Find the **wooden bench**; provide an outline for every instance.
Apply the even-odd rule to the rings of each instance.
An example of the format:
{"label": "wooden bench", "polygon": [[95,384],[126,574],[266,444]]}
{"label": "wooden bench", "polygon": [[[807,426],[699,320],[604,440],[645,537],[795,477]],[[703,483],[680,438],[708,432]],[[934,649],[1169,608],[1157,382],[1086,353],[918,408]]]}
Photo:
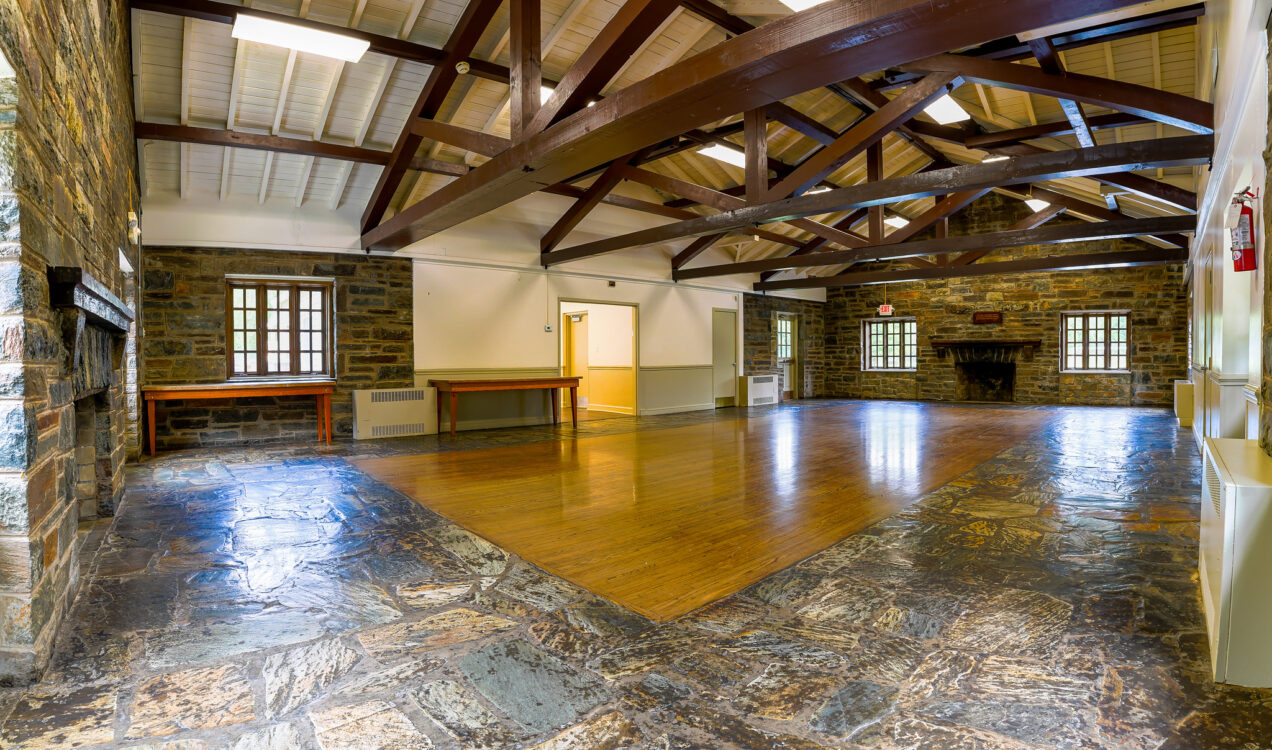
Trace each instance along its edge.
{"label": "wooden bench", "polygon": [[434,379],[429,381],[429,386],[436,388],[438,392],[437,405],[438,429],[440,433],[442,424],[442,393],[450,393],[450,435],[455,435],[459,393],[522,390],[549,390],[553,412],[553,424],[560,424],[560,404],[557,389],[570,388],[572,422],[577,427],[577,391],[581,378],[577,377],[549,377],[544,378],[460,380]]}
{"label": "wooden bench", "polygon": [[233,382],[179,385],[163,385],[143,386],[141,389],[147,410],[147,425],[149,453],[154,456],[156,427],[155,406],[156,401],[202,399],[226,399],[277,396],[297,396],[312,395],[316,397],[319,440],[331,444],[331,398],[335,385],[334,381],[261,381],[257,382]]}

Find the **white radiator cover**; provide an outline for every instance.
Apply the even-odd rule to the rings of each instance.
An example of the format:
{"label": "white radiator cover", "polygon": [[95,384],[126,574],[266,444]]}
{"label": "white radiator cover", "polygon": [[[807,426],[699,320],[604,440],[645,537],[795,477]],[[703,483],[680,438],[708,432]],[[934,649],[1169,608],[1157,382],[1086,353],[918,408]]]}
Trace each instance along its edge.
{"label": "white radiator cover", "polygon": [[436,398],[436,388],[405,388],[399,389],[354,390],[354,438],[359,440],[429,434],[437,433]]}
{"label": "white radiator cover", "polygon": [[779,402],[778,382],[779,378],[776,374],[743,376],[741,379],[742,403],[747,406],[774,404]]}
{"label": "white radiator cover", "polygon": [[1272,461],[1253,440],[1206,438],[1203,461],[1204,481],[1201,500],[1200,577],[1215,681],[1251,687],[1272,687],[1272,575],[1272,465]]}

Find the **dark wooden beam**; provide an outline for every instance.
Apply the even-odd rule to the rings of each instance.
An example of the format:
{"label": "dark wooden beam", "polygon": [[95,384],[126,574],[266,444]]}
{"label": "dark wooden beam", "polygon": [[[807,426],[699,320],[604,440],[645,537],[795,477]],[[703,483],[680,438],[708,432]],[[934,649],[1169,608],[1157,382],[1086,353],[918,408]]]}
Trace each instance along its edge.
{"label": "dark wooden beam", "polygon": [[[1010,145],[1032,139],[1069,134],[1074,132],[1073,126],[1068,120],[1061,122],[1047,123],[1019,128],[984,133],[967,137],[963,144],[970,148],[984,149],[996,146]],[[1090,130],[1096,130],[1146,124],[1152,121],[1137,115],[1122,113],[1112,113],[1085,118]]]}
{"label": "dark wooden beam", "polygon": [[1015,183],[1082,177],[1136,169],[1204,164],[1210,160],[1214,145],[1213,136],[1189,136],[1149,141],[1140,141],[1023,156],[995,162],[959,166],[791,198],[757,206],[748,206],[697,219],[671,224],[558,250],[542,259],[549,265],[642,245],[662,243],[674,239],[718,233],[780,220],[788,222],[797,217],[818,215],[959,191],[998,187]]}
{"label": "dark wooden beam", "polygon": [[[413,130],[412,124],[419,119],[430,120],[436,116],[458,75],[456,63],[468,57],[500,5],[502,0],[470,0],[443,48],[441,57],[434,66],[416,101],[407,116],[407,123],[394,146],[390,160],[381,174],[361,218],[360,227],[364,233],[379,224],[390,204],[423,138]],[[457,181],[471,179],[471,172]]]}
{"label": "dark wooden beam", "polygon": [[589,100],[599,94],[627,60],[670,14],[679,5],[678,0],[626,0],[615,14],[592,40],[579,58],[571,66],[546,102],[542,105],[527,129],[528,133],[538,133],[554,123],[586,107]]}
{"label": "dark wooden beam", "polygon": [[136,122],[134,126],[135,138],[142,139],[225,146],[336,159],[355,162],[382,165],[388,163],[390,152],[372,149],[335,144],[312,140],[199,127],[142,122]]}
{"label": "dark wooden beam", "polygon": [[408,131],[421,138],[432,140],[461,148],[486,157],[492,157],[511,147],[512,140],[430,119],[420,118],[409,124]]}
{"label": "dark wooden beam", "polygon": [[[1091,45],[1196,25],[1197,19],[1205,13],[1205,3],[1198,3],[1187,7],[1153,13],[1052,36],[1051,41],[1057,51],[1067,51]],[[1032,57],[1032,51],[1027,43],[1021,42],[1015,37],[1008,37],[966,50],[963,55],[988,59],[1015,61]],[[917,79],[917,75],[896,70],[886,70],[883,76],[871,83],[872,88],[882,91],[906,85]]]}
{"label": "dark wooden beam", "polygon": [[745,154],[745,197],[747,203],[757,204],[765,201],[769,183],[768,178],[767,117],[763,108],[749,110],[744,114]]}
{"label": "dark wooden beam", "polygon": [[[1095,146],[1095,142],[1091,128],[1079,103],[1067,98],[1059,98],[1059,102],[1071,126],[1080,146],[1085,147]],[[1058,53],[1048,39],[1029,39],[1028,44],[1043,71],[1053,75],[1063,75],[1065,70]]]}
{"label": "dark wooden beam", "polygon": [[582,197],[578,199],[542,237],[540,245],[541,253],[550,252],[580,223],[623,178],[623,169],[644,155],[641,151],[613,162],[587,189]]}
{"label": "dark wooden beam", "polygon": [[1208,102],[1136,84],[1079,74],[1054,75],[1032,66],[950,54],[941,54],[900,66],[905,70],[917,73],[950,73],[963,76],[968,81],[1071,100],[1133,114],[1190,131],[1204,134],[1213,132],[1213,106]]}
{"label": "dark wooden beam", "polygon": [[[1104,184],[1115,186],[1194,213],[1197,209],[1197,198],[1195,193],[1184,188],[1136,174],[1129,172],[1125,173],[1096,175],[1092,178]],[[1013,156],[1024,156],[1045,153],[1047,149],[1024,143],[987,149],[994,153]]]}
{"label": "dark wooden beam", "polygon": [[[1043,225],[1048,221],[1066,210],[1063,205],[1051,204],[1035,212],[1009,227],[1007,231],[1023,231],[1033,229]],[[965,252],[944,265],[967,265],[973,263],[993,251],[994,248],[983,248]]]}
{"label": "dark wooden beam", "polygon": [[[928,144],[924,139],[929,138],[957,143],[961,143],[972,132],[960,126],[935,124],[915,119],[911,119],[897,130],[908,135],[912,143],[932,159],[947,164],[948,160],[943,153]],[[858,77],[843,81],[842,85],[852,92],[855,98],[869,111],[877,111],[886,106],[891,100],[883,93],[873,90],[868,83]]]}
{"label": "dark wooden beam", "polygon": [[1181,264],[1188,262],[1188,250],[1175,248],[1033,258],[958,266],[937,266],[929,268],[910,268],[899,270],[847,273],[834,276],[784,280],[755,283],[754,288],[756,292],[789,289],[826,288],[940,279],[1009,274],[1090,270],[1158,265]]}
{"label": "dark wooden beam", "polygon": [[718,234],[716,235],[708,235],[696,238],[683,250],[673,257],[671,265],[673,270],[680,268],[695,258],[724,236],[724,234]]}
{"label": "dark wooden beam", "polygon": [[510,24],[509,32],[510,72],[510,119],[512,140],[519,141],[524,139],[531,123],[540,106],[542,80],[541,61],[541,17],[540,0],[509,0]]}
{"label": "dark wooden beam", "polygon": [[[363,247],[390,251],[409,244],[626,154],[720,119],[722,114],[760,107],[809,90],[943,50],[966,47],[1019,32],[1133,4],[1135,0],[1076,0],[1059,4],[1048,0],[1016,0],[1005,7],[1000,0],[953,0],[915,14],[913,0],[877,0],[866,9],[854,3],[826,3],[761,26],[637,82],[527,139],[373,228],[364,220]],[[378,199],[363,218],[377,214]]]}
{"label": "dark wooden beam", "polygon": [[889,102],[797,166],[773,188],[767,192],[767,199],[771,201],[802,193],[815,185],[852,158],[872,147],[880,146],[883,138],[933,101],[946,94],[956,85],[957,76],[939,75],[926,78],[909,87]]}
{"label": "dark wooden beam", "polygon": [[[872,243],[881,243],[885,234],[885,207],[883,203],[867,206],[867,235]],[[867,151],[866,165],[867,173],[867,183],[877,183],[883,179],[883,161],[882,144],[876,143],[871,145]]]}
{"label": "dark wooden beam", "polygon": [[319,22],[290,15],[209,0],[128,0],[132,9],[152,11],[226,24],[233,24],[238,14],[242,13],[261,18],[283,22],[315,30],[335,33],[369,42],[371,51],[382,54],[434,65],[443,58],[443,50],[397,38],[370,33],[359,29]]}
{"label": "dark wooden beam", "polygon": [[[1152,219],[1140,219],[1090,224],[1082,223],[1050,227],[1013,228],[1002,232],[939,238],[818,253],[797,257],[769,258],[722,265],[678,270],[672,276],[677,280],[786,269],[831,266],[872,261],[906,259],[941,253],[969,253],[1011,247],[1058,244],[1115,239],[1184,230],[1191,227],[1188,217],[1160,217]],[[1027,227],[1029,222],[1022,222],[1020,226]]]}
{"label": "dark wooden beam", "polygon": [[[1119,211],[1111,210],[1105,205],[1096,204],[1034,185],[1007,186],[1007,190],[1043,200],[1053,204],[1064,206],[1070,214],[1076,214],[1089,220],[1112,221],[1126,220],[1132,217]],[[1179,247],[1189,247],[1189,238],[1178,234],[1153,235],[1156,239],[1164,241]]]}
{"label": "dark wooden beam", "polygon": [[814,140],[823,145],[828,145],[834,142],[840,135],[835,130],[781,102],[776,102],[766,106],[769,118],[774,120]]}

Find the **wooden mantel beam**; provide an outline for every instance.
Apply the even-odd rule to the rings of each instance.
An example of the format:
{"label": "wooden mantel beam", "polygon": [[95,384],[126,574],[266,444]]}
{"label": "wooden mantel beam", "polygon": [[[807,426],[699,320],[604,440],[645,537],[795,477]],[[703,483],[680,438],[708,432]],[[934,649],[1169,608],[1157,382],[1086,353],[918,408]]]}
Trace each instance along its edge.
{"label": "wooden mantel beam", "polygon": [[[935,7],[925,0],[878,0],[865,5],[847,2],[824,3],[756,28],[627,87],[518,144],[379,225],[364,220],[363,247],[393,251],[513,201],[542,188],[697,127],[719,120],[723,114],[758,108],[802,92],[951,49],[963,48],[1036,28],[1133,5],[1136,0],[1074,0],[1060,4],[1049,0],[1017,0],[1005,6],[1000,0],[950,0]],[[364,219],[381,212],[372,209]]]}
{"label": "wooden mantel beam", "polygon": [[1070,224],[1050,227],[1032,227],[992,233],[967,235],[872,246],[848,250],[825,252],[802,256],[792,256],[676,270],[672,279],[681,280],[774,270],[839,265],[858,262],[910,258],[943,253],[961,253],[1013,247],[1114,239],[1190,230],[1195,223],[1193,217],[1180,216],[1106,222]]}
{"label": "wooden mantel beam", "polygon": [[1089,270],[1157,265],[1182,264],[1188,262],[1188,250],[1179,248],[1157,249],[1031,258],[1017,260],[957,266],[940,266],[883,271],[848,273],[832,276],[782,280],[756,283],[753,290],[760,292],[787,289],[828,288],[939,279],[1009,274]]}
{"label": "wooden mantel beam", "polygon": [[543,257],[542,262],[550,265],[638,246],[661,243],[669,240],[713,234],[773,222],[956,192],[1030,182],[1089,176],[1168,166],[1193,166],[1208,163],[1214,148],[1214,136],[1186,136],[1178,138],[1111,144],[1091,148],[1040,153],[993,162],[960,166],[900,177],[726,211],[718,214],[666,225],[562,249]]}

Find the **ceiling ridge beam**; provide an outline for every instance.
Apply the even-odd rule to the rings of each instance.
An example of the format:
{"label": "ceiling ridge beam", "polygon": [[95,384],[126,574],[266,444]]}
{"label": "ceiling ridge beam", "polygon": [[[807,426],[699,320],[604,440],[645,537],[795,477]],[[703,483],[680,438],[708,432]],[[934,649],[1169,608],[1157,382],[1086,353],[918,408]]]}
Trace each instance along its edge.
{"label": "ceiling ridge beam", "polygon": [[660,243],[674,239],[712,234],[776,221],[891,203],[963,190],[998,187],[1008,184],[1078,177],[1162,166],[1187,166],[1208,162],[1213,152],[1214,136],[1188,136],[1152,141],[1140,141],[1023,156],[987,163],[964,165],[786,199],[758,206],[747,206],[712,216],[665,225],[558,250],[542,259],[550,265],[643,245]]}
{"label": "ceiling ridge beam", "polygon": [[1051,256],[957,266],[940,266],[881,271],[856,272],[824,277],[813,277],[754,283],[753,290],[759,292],[790,289],[826,288],[1005,274],[1072,271],[1174,264],[1182,264],[1188,262],[1188,250],[1178,248],[1155,248],[1147,250],[1125,251],[1077,255]]}
{"label": "ceiling ridge beam", "polygon": [[[989,147],[1015,144],[1022,141],[1053,136],[1071,134],[1075,129],[1069,120],[1024,127],[983,133],[969,136],[962,141],[966,147],[984,150]],[[1088,126],[1091,130],[1097,130],[1146,124],[1153,121],[1139,116],[1126,113],[1116,112],[1086,118]]]}

